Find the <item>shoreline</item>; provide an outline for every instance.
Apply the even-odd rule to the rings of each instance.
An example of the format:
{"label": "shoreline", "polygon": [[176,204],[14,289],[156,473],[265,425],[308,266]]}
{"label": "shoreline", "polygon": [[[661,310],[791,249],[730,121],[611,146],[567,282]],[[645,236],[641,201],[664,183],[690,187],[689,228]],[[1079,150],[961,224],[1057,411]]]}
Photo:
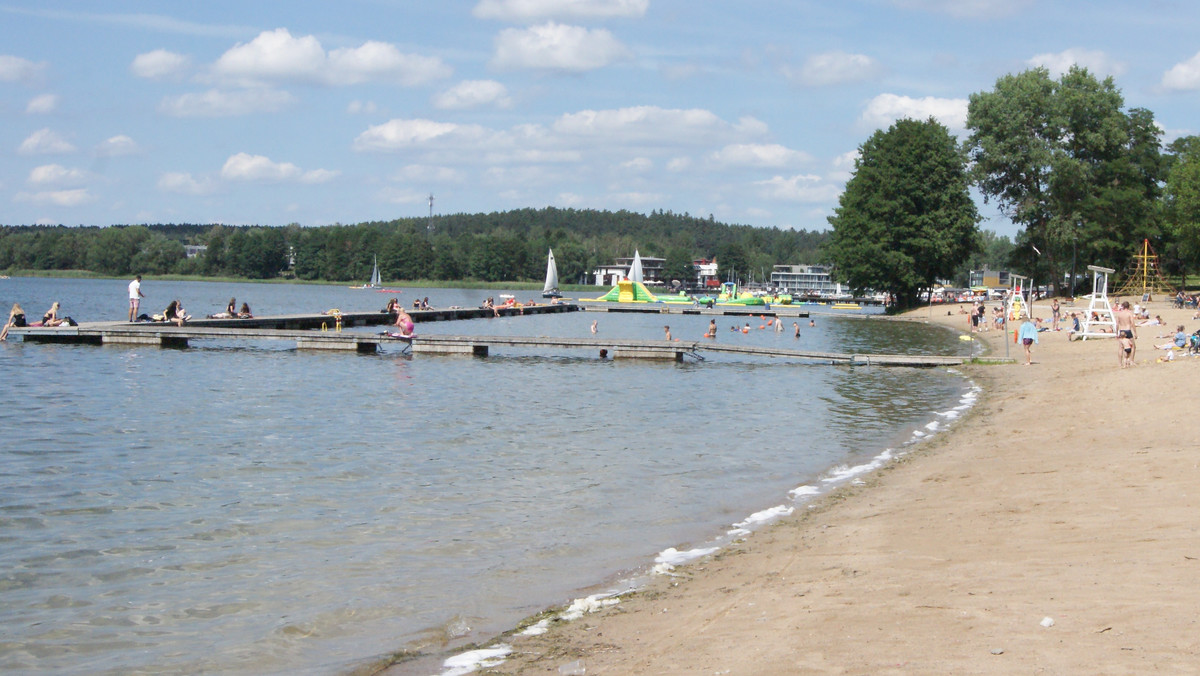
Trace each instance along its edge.
{"label": "shoreline", "polygon": [[[1066,332],[1040,334],[1031,368],[1015,364],[963,366],[962,373],[984,391],[978,402],[951,427],[855,482],[848,482],[713,555],[661,576],[615,604],[571,622],[553,622],[544,635],[524,636],[514,630],[496,640],[512,646],[506,660],[479,673],[510,674],[560,673],[560,667],[601,674],[644,673],[1008,673],[1047,669],[1132,673],[1194,661],[1200,648],[1195,629],[1200,593],[1189,583],[1200,568],[1200,547],[1193,525],[1200,472],[1188,453],[1186,426],[1200,357],[1158,363],[1155,334],[1182,322],[1191,333],[1200,322],[1160,301],[1149,306],[1169,326],[1140,329],[1138,368],[1119,370],[1112,340],[1068,341]],[[902,318],[963,330],[966,319],[949,304],[950,317],[916,309]],[[1003,355],[1002,332],[976,334],[989,348],[983,358]],[[1034,316],[1049,316],[1048,302],[1034,306]],[[410,662],[381,673],[403,673]],[[1133,418],[1139,425],[1112,424]]]}

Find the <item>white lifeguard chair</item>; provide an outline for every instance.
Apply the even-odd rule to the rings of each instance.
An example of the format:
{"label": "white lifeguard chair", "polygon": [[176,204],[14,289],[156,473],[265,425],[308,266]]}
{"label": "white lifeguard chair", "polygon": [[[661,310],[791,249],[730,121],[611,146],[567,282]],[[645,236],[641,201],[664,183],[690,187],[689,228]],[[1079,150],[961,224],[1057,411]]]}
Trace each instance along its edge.
{"label": "white lifeguard chair", "polygon": [[1107,295],[1108,276],[1116,271],[1113,269],[1090,265],[1087,269],[1093,272],[1093,289],[1090,299],[1089,306],[1081,325],[1081,331],[1077,334],[1078,338],[1085,340],[1089,337],[1111,338],[1116,336],[1116,325],[1115,316]]}
{"label": "white lifeguard chair", "polygon": [[1010,273],[1011,286],[1006,303],[1006,322],[1019,322],[1023,314],[1032,318],[1032,305],[1033,291],[1030,277]]}

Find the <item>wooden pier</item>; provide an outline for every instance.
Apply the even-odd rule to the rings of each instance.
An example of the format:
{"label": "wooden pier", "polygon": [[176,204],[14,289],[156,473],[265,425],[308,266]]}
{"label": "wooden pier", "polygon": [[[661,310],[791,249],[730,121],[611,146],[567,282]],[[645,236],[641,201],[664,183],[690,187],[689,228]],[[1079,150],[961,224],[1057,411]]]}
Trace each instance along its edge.
{"label": "wooden pier", "polygon": [[687,355],[701,360],[701,351],[787,359],[819,363],[926,367],[961,365],[968,358],[956,356],[853,354],[723,344],[712,341],[691,341],[639,340],[592,337],[582,338],[535,336],[418,335],[410,341],[391,337],[386,334],[358,331],[277,329],[242,326],[231,328],[192,325],[134,324],[114,322],[49,328],[37,327],[15,328],[9,332],[27,342],[66,343],[105,345],[153,345],[172,348],[187,348],[193,340],[292,340],[298,349],[339,350],[373,354],[382,345],[389,345],[418,354],[461,354],[487,357],[494,346],[539,350],[582,349],[605,354],[614,359],[650,359],[683,361]]}

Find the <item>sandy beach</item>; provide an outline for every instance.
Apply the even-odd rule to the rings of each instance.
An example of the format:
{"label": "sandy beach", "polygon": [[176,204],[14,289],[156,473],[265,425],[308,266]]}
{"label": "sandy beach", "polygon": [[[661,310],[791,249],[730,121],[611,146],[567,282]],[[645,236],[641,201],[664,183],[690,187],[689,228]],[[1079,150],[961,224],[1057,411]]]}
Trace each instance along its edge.
{"label": "sandy beach", "polygon": [[[1200,327],[1192,312],[1155,301],[1148,306],[1167,326],[1140,327],[1136,366],[1122,370],[1113,339],[1069,341],[1067,331],[1041,333],[1030,364],[967,365],[963,370],[984,390],[979,402],[958,423],[857,485],[846,486],[722,552],[664,576],[620,603],[572,622],[555,623],[543,636],[506,636],[514,652],[504,663],[481,674],[978,674],[1055,673],[1123,674],[1200,672],[1200,454],[1195,427],[1200,360],[1180,354],[1170,363],[1153,347],[1182,323],[1189,333]],[[908,319],[968,327],[956,305],[911,312]],[[1005,357],[1004,332],[977,333],[992,357]],[[1049,303],[1038,302],[1033,315],[1049,319]],[[1021,346],[1008,344],[1009,357],[1020,358]]]}

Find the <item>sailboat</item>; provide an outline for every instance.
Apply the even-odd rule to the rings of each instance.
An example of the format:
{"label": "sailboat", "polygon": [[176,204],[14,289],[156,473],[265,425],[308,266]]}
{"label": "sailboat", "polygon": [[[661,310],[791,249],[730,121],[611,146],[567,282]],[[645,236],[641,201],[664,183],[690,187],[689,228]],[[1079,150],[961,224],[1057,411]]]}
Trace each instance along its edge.
{"label": "sailboat", "polygon": [[562,298],[558,288],[558,273],[552,249],[549,250],[547,269],[544,287],[542,296],[545,298]]}
{"label": "sailboat", "polygon": [[351,287],[357,289],[382,289],[381,277],[377,263],[377,257],[373,257],[373,268],[370,280],[368,283],[361,286]]}
{"label": "sailboat", "polygon": [[644,283],[644,276],[642,263],[640,257],[640,253],[635,248],[635,255],[632,262],[628,276],[628,278],[631,282],[640,283]]}

